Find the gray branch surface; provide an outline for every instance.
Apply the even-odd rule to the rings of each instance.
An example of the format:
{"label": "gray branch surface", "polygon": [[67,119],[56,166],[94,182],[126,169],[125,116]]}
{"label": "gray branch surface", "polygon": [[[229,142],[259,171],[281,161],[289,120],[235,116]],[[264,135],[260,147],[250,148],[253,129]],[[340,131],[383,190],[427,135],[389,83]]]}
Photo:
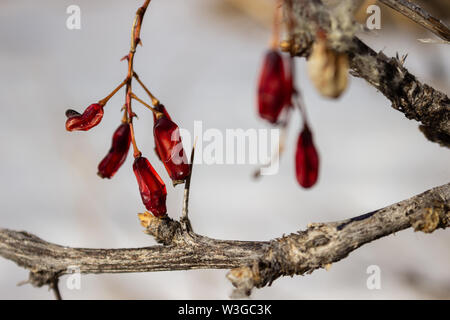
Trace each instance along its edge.
{"label": "gray branch surface", "polygon": [[232,269],[227,276],[236,288],[236,294],[249,294],[254,287],[261,288],[282,276],[307,273],[319,268],[325,267],[346,257],[350,252],[371,241],[411,227],[416,231],[431,232],[439,228],[447,228],[450,224],[450,183],[430,190],[409,199],[358,217],[336,222],[310,224],[306,230],[269,241],[230,241],[213,239],[195,234],[190,228],[184,228],[180,222],[167,218],[160,219],[147,214],[140,214],[141,223],[146,227],[146,232],[154,237],[161,245],[140,248],[118,249],[96,249],[74,248],[49,243],[29,233],[4,229],[0,229],[0,255],[31,271],[29,281],[34,286],[51,285],[61,276],[70,272],[71,268],[75,266],[84,274],[144,272],[201,269]]}
{"label": "gray branch surface", "polygon": [[404,67],[402,62],[396,58],[389,58],[382,52],[377,53],[356,37],[353,41],[354,49],[348,53],[350,60],[350,67],[354,76],[363,78],[369,83],[376,88],[387,98],[391,101],[393,108],[401,112],[409,119],[413,119],[421,123],[420,129],[430,141],[439,143],[443,146],[450,147],[450,100],[448,96],[426,84],[422,83]]}

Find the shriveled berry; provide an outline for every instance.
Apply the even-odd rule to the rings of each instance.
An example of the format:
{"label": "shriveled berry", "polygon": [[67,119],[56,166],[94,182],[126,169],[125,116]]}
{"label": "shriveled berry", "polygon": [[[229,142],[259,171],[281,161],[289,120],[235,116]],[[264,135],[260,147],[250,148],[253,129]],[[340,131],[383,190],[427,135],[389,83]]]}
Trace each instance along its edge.
{"label": "shriveled berry", "polygon": [[280,53],[275,50],[270,50],[265,55],[259,80],[258,91],[258,111],[260,116],[271,123],[276,123],[281,112],[285,104],[286,99],[285,74],[283,60]]}
{"label": "shriveled berry", "polygon": [[156,217],[161,217],[167,214],[166,203],[167,190],[164,183],[147,158],[141,156],[134,159],[133,168],[138,184],[142,200],[147,210],[148,210]]}
{"label": "shriveled berry", "polygon": [[337,98],[346,90],[348,83],[348,73],[349,65],[348,56],[344,53],[337,52],[328,46],[326,34],[321,30],[317,35],[316,41],[314,42],[310,56],[307,64],[309,76],[316,89],[324,96],[330,98]]}
{"label": "shriveled berry", "polygon": [[94,127],[99,124],[102,118],[104,113],[103,109],[103,105],[98,103],[94,103],[87,107],[85,111],[81,114],[74,110],[70,109],[66,111],[66,115],[68,119],[66,121],[66,131],[86,131]]}
{"label": "shriveled berry", "polygon": [[171,119],[164,107],[160,110],[164,115],[158,119],[155,116],[154,129],[155,151],[164,165],[174,185],[181,183],[183,183],[190,173],[190,166],[188,163],[187,157],[184,151],[179,128]]}
{"label": "shriveled berry", "polygon": [[295,160],[296,170],[296,177],[298,182],[301,186],[305,188],[309,188],[313,186],[316,182],[318,177],[319,165],[319,157],[315,146],[313,140],[312,134],[308,126],[305,124],[304,128],[300,134],[297,145],[296,156]]}
{"label": "shriveled berry", "polygon": [[131,139],[130,126],[126,123],[122,123],[116,130],[113,135],[111,147],[107,154],[99,164],[98,167],[98,175],[103,178],[112,178],[125,161],[130,147]]}

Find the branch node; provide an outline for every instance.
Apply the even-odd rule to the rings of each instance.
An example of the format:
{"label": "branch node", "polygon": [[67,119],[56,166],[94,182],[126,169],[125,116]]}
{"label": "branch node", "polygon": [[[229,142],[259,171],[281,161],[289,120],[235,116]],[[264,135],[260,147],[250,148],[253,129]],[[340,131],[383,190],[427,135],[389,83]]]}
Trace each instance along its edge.
{"label": "branch node", "polygon": [[439,228],[444,228],[448,225],[449,221],[449,209],[444,202],[440,203],[436,202],[436,206],[425,208],[422,214],[415,219],[411,221],[411,225],[416,233],[419,231],[426,233],[431,233]]}
{"label": "branch node", "polygon": [[153,236],[157,242],[166,245],[172,244],[175,240],[176,236],[179,232],[181,230],[181,226],[179,222],[173,220],[167,216],[160,218],[154,216],[148,212],[140,213],[138,215],[142,226],[146,228],[144,232],[148,234]]}

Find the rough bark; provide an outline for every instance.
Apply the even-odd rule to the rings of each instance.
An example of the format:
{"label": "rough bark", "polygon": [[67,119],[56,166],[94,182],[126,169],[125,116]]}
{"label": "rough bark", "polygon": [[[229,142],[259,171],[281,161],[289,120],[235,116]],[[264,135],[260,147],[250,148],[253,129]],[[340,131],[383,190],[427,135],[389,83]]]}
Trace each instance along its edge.
{"label": "rough bark", "polygon": [[69,273],[72,267],[77,267],[81,273],[117,273],[162,271],[200,269],[232,269],[227,276],[236,287],[239,294],[249,294],[253,287],[263,287],[281,276],[307,273],[343,259],[352,251],[369,242],[410,227],[417,231],[431,232],[438,228],[444,228],[450,226],[450,184],[446,184],[385,208],[347,220],[328,223],[313,223],[305,230],[269,241],[238,241],[213,239],[195,234],[190,228],[185,228],[182,223],[168,218],[160,219],[147,214],[140,214],[141,223],[146,227],[146,232],[156,238],[162,245],[141,248],[117,249],[96,249],[74,248],[49,243],[29,233],[0,229],[0,255],[31,271],[29,282],[36,286],[53,285],[60,276]]}

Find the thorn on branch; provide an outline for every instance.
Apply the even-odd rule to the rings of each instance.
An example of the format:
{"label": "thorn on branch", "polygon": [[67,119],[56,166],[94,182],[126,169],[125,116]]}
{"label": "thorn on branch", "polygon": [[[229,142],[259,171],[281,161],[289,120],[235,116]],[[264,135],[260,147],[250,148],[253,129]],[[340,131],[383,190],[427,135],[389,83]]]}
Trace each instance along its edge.
{"label": "thorn on branch", "polygon": [[60,292],[58,284],[59,282],[59,278],[55,277],[51,283],[49,284],[49,288],[53,290],[55,297],[56,300],[63,300]]}

